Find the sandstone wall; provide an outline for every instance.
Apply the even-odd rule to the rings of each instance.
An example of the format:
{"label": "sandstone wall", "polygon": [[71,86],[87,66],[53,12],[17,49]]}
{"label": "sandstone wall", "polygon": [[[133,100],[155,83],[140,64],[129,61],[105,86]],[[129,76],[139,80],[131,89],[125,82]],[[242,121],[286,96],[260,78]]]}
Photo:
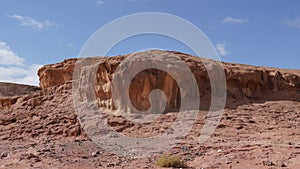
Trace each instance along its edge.
{"label": "sandstone wall", "polygon": [[[0,98],[0,126],[7,128],[4,132],[0,133],[0,139],[5,140],[20,140],[42,136],[46,139],[53,139],[75,137],[81,137],[82,133],[74,111],[72,92],[72,75],[76,59],[70,59],[57,64],[47,65],[39,70],[40,82],[42,90],[38,90],[33,93],[24,96],[4,97]],[[232,105],[236,102],[240,105],[242,100],[252,99],[258,101],[262,98],[267,97],[267,100],[295,100],[300,101],[300,78],[298,70],[285,70],[272,68],[256,67],[247,65],[223,63],[226,75],[227,87],[227,106]],[[137,74],[133,80],[129,88],[129,96],[133,105],[139,110],[147,110],[150,105],[148,98],[150,91],[154,89],[160,89],[164,91],[167,99],[166,111],[172,111],[177,110],[180,106],[180,94],[178,86],[175,80],[168,74],[156,69],[148,69]],[[94,91],[97,97],[99,106],[110,109],[116,108],[112,102],[111,84],[114,73],[119,65],[127,56],[120,56],[116,57],[108,57],[102,58],[96,73]],[[210,105],[210,82],[205,67],[201,61],[207,61],[188,55],[180,53],[172,52],[185,61],[192,71],[197,81],[201,98],[201,108]]]}
{"label": "sandstone wall", "polygon": [[[256,99],[272,95],[275,93],[285,93],[285,97],[294,97],[300,90],[300,78],[297,70],[294,72],[280,69],[260,67],[239,64],[223,63],[227,85],[227,93],[228,99],[251,98]],[[149,93],[154,89],[161,89],[165,92],[167,99],[167,111],[171,111],[180,107],[180,94],[178,86],[176,82],[171,76],[166,73],[156,69],[151,69],[139,73],[133,80],[130,87],[129,94],[132,103],[138,110],[145,110],[149,108],[150,104],[148,98]],[[120,56],[116,57],[104,57],[99,65],[99,67],[95,79],[95,92],[101,107],[113,108],[114,106],[111,100],[111,84],[113,75],[118,66],[127,56]],[[64,84],[64,83],[72,80],[72,75],[76,59],[70,59],[60,63],[45,66],[39,70],[40,82],[40,86],[44,89],[55,86]],[[204,66],[202,61],[210,61],[206,59],[205,60],[189,55],[176,52],[170,52],[185,61],[192,71],[197,81],[201,98],[202,105],[210,105],[210,83],[206,69]],[[162,62],[164,61],[162,57]]]}
{"label": "sandstone wall", "polygon": [[44,89],[47,88],[64,84],[64,83],[72,80],[73,72],[75,63],[77,59],[67,59],[60,63],[47,65],[38,70],[38,74],[40,82],[40,87]]}

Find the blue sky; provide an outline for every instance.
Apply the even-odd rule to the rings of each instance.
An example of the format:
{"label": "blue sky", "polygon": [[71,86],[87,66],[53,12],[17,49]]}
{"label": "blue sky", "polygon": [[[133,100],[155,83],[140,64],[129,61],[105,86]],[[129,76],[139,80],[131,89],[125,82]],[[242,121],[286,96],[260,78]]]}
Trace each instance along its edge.
{"label": "blue sky", "polygon": [[[18,0],[1,0],[0,7],[0,81],[5,81],[38,85],[36,71],[41,65],[58,62],[71,57],[77,57],[83,45],[93,33],[106,24],[122,16],[140,12],[161,12],[173,14],[183,18],[194,24],[206,34],[218,51],[222,61],[249,64],[254,65],[296,69],[300,69],[300,1],[294,0],[285,1],[281,0],[169,0],[66,0],[60,1],[56,0],[48,1],[28,0],[24,1]],[[148,48],[157,48],[192,53],[188,48],[179,42],[165,37],[153,35],[144,35],[130,38],[117,45],[108,55],[113,55],[129,53]]]}

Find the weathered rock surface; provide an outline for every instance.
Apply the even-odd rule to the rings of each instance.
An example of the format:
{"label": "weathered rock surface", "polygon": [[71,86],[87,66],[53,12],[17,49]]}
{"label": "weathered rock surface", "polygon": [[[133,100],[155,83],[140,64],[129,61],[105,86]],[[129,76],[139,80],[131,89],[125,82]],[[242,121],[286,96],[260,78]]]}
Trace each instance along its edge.
{"label": "weathered rock surface", "polygon": [[38,74],[40,78],[40,85],[43,89],[47,88],[64,84],[64,83],[69,81],[72,79],[74,66],[77,59],[68,59],[60,63],[56,64],[47,65],[38,70]]}
{"label": "weathered rock surface", "polygon": [[28,85],[18,84],[8,83],[0,82],[0,98],[7,97],[17,96],[29,94],[33,93],[39,90],[40,90],[40,88],[36,86],[32,86]]}
{"label": "weathered rock surface", "polygon": [[71,84],[65,84],[60,86],[54,87],[50,89],[46,89],[27,95],[20,97],[7,98],[5,99],[13,103],[8,108],[0,110],[0,140],[30,140],[39,137],[39,140],[49,140],[67,137],[75,137],[81,135],[81,130],[74,111],[72,99],[71,94]]}
{"label": "weathered rock surface", "polygon": [[[248,65],[225,63],[223,63],[224,70],[226,78],[227,90],[227,99],[229,102],[233,99],[259,99],[275,97],[272,99],[299,98],[300,86],[300,81],[299,70],[291,71],[281,69],[262,67],[257,67]],[[154,89],[160,89],[165,92],[167,99],[166,111],[172,111],[178,109],[180,106],[180,94],[178,85],[174,79],[167,73],[157,69],[149,69],[139,73],[132,81],[129,91],[129,96],[133,105],[139,110],[146,110],[150,107],[150,103],[148,99],[150,92]],[[112,78],[118,66],[128,55],[123,56],[113,57],[104,57],[99,63],[99,67],[95,77],[95,84],[94,89],[99,102],[100,107],[113,108],[114,106],[111,100],[112,95],[111,90]],[[185,61],[193,73],[197,81],[201,98],[202,99],[201,106],[205,108],[209,107],[211,88],[208,74],[203,62],[207,62],[208,68],[213,67],[213,65],[208,62],[214,62],[178,52],[170,52],[168,53],[173,54]],[[45,66],[39,70],[40,82],[41,87],[45,89],[51,87],[60,85],[71,81],[76,59],[70,59],[60,63]],[[153,50],[153,54],[163,52]],[[162,57],[161,62],[166,61]]]}
{"label": "weathered rock surface", "polygon": [[[168,152],[179,154],[190,167],[195,168],[279,168],[283,166],[296,169],[300,168],[300,129],[300,93],[299,95],[300,70],[288,70],[227,63],[223,63],[226,75],[227,89],[227,101],[225,111],[215,132],[205,144],[198,144],[197,140],[207,114],[207,110],[201,110],[190,133],[177,145]],[[0,105],[0,168],[108,168],[157,168],[155,162],[159,155],[147,158],[136,159],[116,156],[95,145],[82,131],[74,110],[72,91],[72,75],[76,59],[70,59],[60,63],[45,66],[39,70],[41,90],[21,96],[16,90],[12,97],[0,98],[4,104]],[[178,108],[178,87],[173,78],[169,75],[156,69],[151,69],[139,73],[132,82],[129,90],[131,101],[138,109],[145,110],[150,106],[147,99],[150,91],[159,88],[166,92],[168,103],[167,109],[170,111]],[[148,137],[166,132],[169,126],[175,121],[177,113],[170,112],[162,115],[153,122],[143,124],[130,121],[123,117],[106,114],[107,123],[117,132],[134,137]],[[111,81],[117,67],[128,55],[115,57],[103,57],[94,78],[95,86],[93,90],[98,99],[100,107],[113,108],[111,101]],[[199,86],[202,107],[210,104],[210,85],[208,76],[201,59],[177,52],[170,52],[184,60],[191,69],[195,76]],[[9,90],[14,91],[13,87]]]}
{"label": "weathered rock surface", "polygon": [[6,83],[0,82],[0,110],[10,108],[10,106],[16,103],[17,99],[23,95],[31,94],[35,92],[40,90],[40,88],[35,86],[24,85],[20,84]]}

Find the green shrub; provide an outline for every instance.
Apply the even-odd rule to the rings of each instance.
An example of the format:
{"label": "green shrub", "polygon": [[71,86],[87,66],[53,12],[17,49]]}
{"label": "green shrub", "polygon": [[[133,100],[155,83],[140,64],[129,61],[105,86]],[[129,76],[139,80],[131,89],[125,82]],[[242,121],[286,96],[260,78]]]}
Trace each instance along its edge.
{"label": "green shrub", "polygon": [[181,157],[177,155],[173,155],[170,154],[166,155],[162,155],[157,161],[157,165],[160,167],[167,167],[182,168],[186,167],[186,166]]}

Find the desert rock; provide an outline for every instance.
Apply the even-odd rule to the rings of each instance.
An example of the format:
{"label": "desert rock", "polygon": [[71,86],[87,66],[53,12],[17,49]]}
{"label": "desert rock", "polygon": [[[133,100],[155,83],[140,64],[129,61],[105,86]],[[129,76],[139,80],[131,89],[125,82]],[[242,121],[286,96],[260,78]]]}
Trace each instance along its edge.
{"label": "desert rock", "polygon": [[[189,167],[198,168],[256,168],[285,167],[298,169],[300,165],[299,161],[300,133],[300,70],[289,70],[228,63],[223,63],[227,87],[227,98],[224,113],[216,130],[205,144],[198,144],[198,138],[209,108],[211,88],[207,72],[202,62],[212,62],[212,61],[177,52],[169,52],[183,59],[194,74],[197,81],[201,98],[201,108],[191,131],[186,136],[182,136],[182,141],[166,153],[178,154],[182,157]],[[41,90],[35,88],[29,92],[22,93],[13,87],[8,87],[14,94],[6,94],[0,89],[0,93],[6,97],[0,97],[0,149],[1,155],[0,168],[103,168],[107,167],[114,168],[157,168],[156,161],[161,154],[146,158],[135,159],[117,156],[96,145],[86,134],[79,122],[74,108],[72,86],[74,65],[78,59],[69,59],[60,63],[47,65],[39,70]],[[104,115],[109,125],[116,131],[132,137],[149,137],[166,132],[172,132],[167,129],[176,119],[176,111],[180,104],[178,100],[179,95],[178,86],[172,77],[166,73],[156,69],[150,69],[138,73],[133,80],[129,89],[130,100],[137,109],[145,110],[150,106],[148,96],[152,89],[162,89],[166,94],[167,104],[165,113],[153,122],[149,123],[135,123],[121,116],[117,116],[108,113]],[[99,107],[112,111],[116,108],[111,99],[111,85],[114,74],[118,66],[128,55],[112,57],[101,57],[94,79],[95,85],[92,90],[97,98]],[[92,64],[93,57],[87,65]],[[151,51],[154,53],[162,51]]]}

